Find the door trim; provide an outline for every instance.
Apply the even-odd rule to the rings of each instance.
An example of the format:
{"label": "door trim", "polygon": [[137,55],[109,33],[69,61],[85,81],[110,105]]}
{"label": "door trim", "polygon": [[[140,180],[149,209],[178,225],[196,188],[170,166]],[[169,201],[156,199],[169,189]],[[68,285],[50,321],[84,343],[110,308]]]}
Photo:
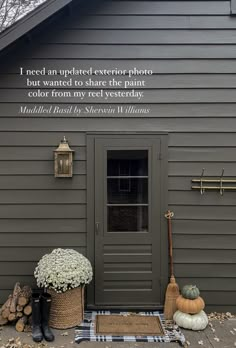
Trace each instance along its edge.
{"label": "door trim", "polygon": [[[116,138],[125,137],[130,139],[139,136],[150,138],[157,136],[161,142],[161,151],[160,155],[161,163],[161,174],[160,172],[161,180],[161,223],[160,221],[161,228],[161,266],[160,264],[161,272],[161,276],[160,280],[161,284],[161,292],[162,306],[154,307],[158,309],[163,308],[165,291],[168,281],[168,245],[166,221],[164,215],[165,212],[168,208],[167,198],[168,190],[168,132],[124,132],[119,131],[113,132],[86,132],[87,146],[87,256],[91,263],[94,271],[95,269],[95,205],[95,175],[94,177],[95,169],[95,139],[102,138],[109,139],[109,137]],[[100,307],[95,304],[95,284],[94,279],[87,287],[87,308],[92,309],[99,309]],[[101,307],[105,309],[106,305]],[[142,309],[151,309],[145,307]],[[123,308],[120,304],[119,308]],[[128,309],[126,305],[124,308]]]}

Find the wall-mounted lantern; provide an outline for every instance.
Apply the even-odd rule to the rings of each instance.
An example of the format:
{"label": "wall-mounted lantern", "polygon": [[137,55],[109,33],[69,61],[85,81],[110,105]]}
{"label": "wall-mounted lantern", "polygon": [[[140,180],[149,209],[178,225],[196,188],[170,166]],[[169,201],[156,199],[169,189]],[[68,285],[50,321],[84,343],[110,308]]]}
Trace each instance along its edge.
{"label": "wall-mounted lantern", "polygon": [[64,137],[60,144],[56,150],[54,150],[54,176],[57,177],[72,177],[73,173],[73,154],[74,150],[70,150],[72,149],[70,148],[67,140],[64,135]]}

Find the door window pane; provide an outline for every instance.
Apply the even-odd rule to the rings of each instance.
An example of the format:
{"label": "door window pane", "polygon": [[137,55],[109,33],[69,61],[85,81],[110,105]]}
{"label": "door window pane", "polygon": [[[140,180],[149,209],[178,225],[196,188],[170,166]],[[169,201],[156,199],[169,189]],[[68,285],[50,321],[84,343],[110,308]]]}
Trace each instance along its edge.
{"label": "door window pane", "polygon": [[143,204],[148,204],[148,178],[109,178],[107,181],[107,186],[108,204]]}
{"label": "door window pane", "polygon": [[148,201],[148,150],[108,150],[107,153],[107,222],[107,228],[108,232],[129,232],[148,231],[148,210],[149,212]]}
{"label": "door window pane", "polygon": [[110,206],[107,208],[108,218],[108,232],[138,232],[136,231],[144,232],[148,232],[148,206]]}
{"label": "door window pane", "polygon": [[107,176],[148,176],[148,152],[145,150],[107,150]]}

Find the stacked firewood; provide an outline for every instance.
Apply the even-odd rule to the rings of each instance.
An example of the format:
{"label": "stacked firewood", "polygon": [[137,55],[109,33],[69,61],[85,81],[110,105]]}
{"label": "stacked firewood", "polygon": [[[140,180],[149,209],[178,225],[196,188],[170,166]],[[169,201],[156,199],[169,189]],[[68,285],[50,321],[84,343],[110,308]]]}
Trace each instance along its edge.
{"label": "stacked firewood", "polygon": [[3,305],[0,311],[0,325],[4,325],[10,322],[15,323],[15,327],[18,332],[26,331],[30,330],[32,318],[31,317],[32,312],[31,297],[32,291],[30,287],[26,285],[21,288],[20,284],[21,283],[17,282],[14,287],[13,293],[9,295],[8,299],[6,301]]}

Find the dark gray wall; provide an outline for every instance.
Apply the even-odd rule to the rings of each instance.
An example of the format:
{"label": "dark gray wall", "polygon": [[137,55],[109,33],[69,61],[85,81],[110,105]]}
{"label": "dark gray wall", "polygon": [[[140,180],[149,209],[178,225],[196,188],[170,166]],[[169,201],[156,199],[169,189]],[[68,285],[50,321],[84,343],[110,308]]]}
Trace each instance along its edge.
{"label": "dark gray wall", "polygon": [[[88,16],[68,18],[61,22],[57,28],[33,39],[31,47],[22,45],[17,51],[17,59],[5,56],[0,68],[0,158],[0,302],[6,297],[16,280],[27,282],[33,281],[32,274],[37,260],[46,252],[55,247],[72,247],[86,254],[86,130],[169,131],[169,208],[176,213],[173,223],[175,272],[180,285],[192,282],[198,285],[207,304],[207,310],[236,311],[235,299],[236,283],[236,192],[226,192],[223,197],[217,192],[209,192],[203,196],[191,190],[191,179],[200,176],[203,166],[208,176],[220,176],[223,166],[226,176],[234,177],[236,172],[236,119],[235,115],[236,85],[236,18],[230,16],[230,1],[108,1]],[[118,114],[111,117],[48,117],[44,115],[22,117],[18,115],[19,104],[30,102],[25,96],[23,79],[18,74],[19,66],[41,68],[69,68],[76,65],[81,68],[92,66],[96,68],[136,68],[152,69],[155,75],[145,78],[148,89],[141,103],[151,108],[150,116],[140,117],[132,116],[120,119]],[[76,153],[73,179],[54,179],[52,155],[54,149],[63,135],[67,136]],[[119,102],[129,103],[133,101],[125,99]],[[3,65],[10,58],[12,62]]]}

